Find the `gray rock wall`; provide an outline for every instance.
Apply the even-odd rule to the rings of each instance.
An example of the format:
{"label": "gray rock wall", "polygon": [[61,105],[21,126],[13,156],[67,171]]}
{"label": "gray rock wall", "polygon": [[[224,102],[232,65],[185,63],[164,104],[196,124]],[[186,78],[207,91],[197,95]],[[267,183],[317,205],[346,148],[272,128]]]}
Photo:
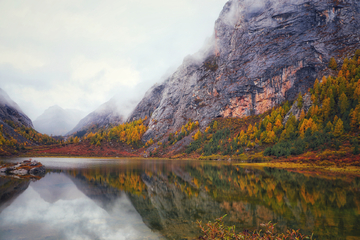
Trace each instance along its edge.
{"label": "gray rock wall", "polygon": [[138,105],[128,120],[146,116],[150,117],[149,129],[144,136],[143,140],[160,138],[169,131],[174,132],[190,119],[199,120],[201,128],[205,126],[215,117],[240,117],[262,113],[285,100],[295,99],[299,91],[306,93],[317,77],[321,77],[326,68],[331,57],[340,58],[354,53],[355,49],[360,48],[360,32],[358,28],[360,24],[360,2],[351,0],[337,1],[328,0],[298,1],[285,0],[279,1],[264,1],[230,0],[224,7],[215,24],[213,45],[192,56],[185,58],[183,63],[172,76],[160,85],[150,89],[144,98]]}

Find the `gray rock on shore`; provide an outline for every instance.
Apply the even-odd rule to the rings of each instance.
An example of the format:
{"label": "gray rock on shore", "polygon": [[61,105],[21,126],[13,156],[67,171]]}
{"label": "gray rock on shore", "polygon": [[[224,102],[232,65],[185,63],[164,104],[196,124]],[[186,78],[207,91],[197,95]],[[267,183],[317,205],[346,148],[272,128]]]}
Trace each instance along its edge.
{"label": "gray rock on shore", "polygon": [[34,160],[33,161],[29,160],[22,161],[24,162],[14,164],[10,163],[0,166],[0,175],[17,175],[21,176],[30,175],[38,176],[41,175],[45,175],[46,171],[45,167],[39,162],[38,162]]}

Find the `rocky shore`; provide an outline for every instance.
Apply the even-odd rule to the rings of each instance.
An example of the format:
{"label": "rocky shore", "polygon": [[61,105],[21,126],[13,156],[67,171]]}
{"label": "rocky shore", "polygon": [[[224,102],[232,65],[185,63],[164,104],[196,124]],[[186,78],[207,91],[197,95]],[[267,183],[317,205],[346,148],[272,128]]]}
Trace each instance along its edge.
{"label": "rocky shore", "polygon": [[23,176],[21,177],[28,176],[38,176],[45,175],[45,167],[39,162],[38,161],[29,159],[31,160],[24,160],[23,162],[17,163],[7,163],[0,165],[0,175],[4,175]]}

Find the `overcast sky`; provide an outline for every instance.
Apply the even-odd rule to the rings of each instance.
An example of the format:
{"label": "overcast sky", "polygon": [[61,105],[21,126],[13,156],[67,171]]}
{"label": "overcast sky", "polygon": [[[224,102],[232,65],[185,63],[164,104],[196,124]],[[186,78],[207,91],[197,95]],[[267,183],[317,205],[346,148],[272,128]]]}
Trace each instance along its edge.
{"label": "overcast sky", "polygon": [[63,0],[59,1],[43,0],[32,1],[6,0],[0,2],[0,85],[33,121],[48,107],[56,104],[64,108],[73,108],[90,112],[117,94],[126,101],[132,98],[139,99],[150,86],[160,81],[162,76],[180,65],[185,56],[195,53],[213,33],[214,23],[227,0],[124,0],[104,1],[82,0]]}

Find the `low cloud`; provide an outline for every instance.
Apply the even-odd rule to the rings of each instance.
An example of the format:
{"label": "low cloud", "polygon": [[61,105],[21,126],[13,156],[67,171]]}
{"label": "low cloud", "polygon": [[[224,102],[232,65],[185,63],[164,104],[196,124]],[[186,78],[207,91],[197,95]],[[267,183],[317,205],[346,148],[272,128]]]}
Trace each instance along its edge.
{"label": "low cloud", "polygon": [[160,0],[148,1],[142,0],[128,1],[122,0],[118,1],[112,0],[104,2],[91,2],[80,0],[68,0],[53,2],[42,0],[31,2],[22,0],[0,1],[0,12],[2,20],[0,24],[0,85],[21,108],[34,120],[48,107],[56,104],[64,108],[80,109],[88,112],[92,111],[115,95],[122,94],[124,102],[132,102],[140,99],[148,88],[161,80],[161,76],[169,69],[176,69],[187,55],[198,51],[206,38],[212,36],[214,23],[227,0],[200,0],[196,1],[186,0],[180,1],[172,0],[166,1]]}

